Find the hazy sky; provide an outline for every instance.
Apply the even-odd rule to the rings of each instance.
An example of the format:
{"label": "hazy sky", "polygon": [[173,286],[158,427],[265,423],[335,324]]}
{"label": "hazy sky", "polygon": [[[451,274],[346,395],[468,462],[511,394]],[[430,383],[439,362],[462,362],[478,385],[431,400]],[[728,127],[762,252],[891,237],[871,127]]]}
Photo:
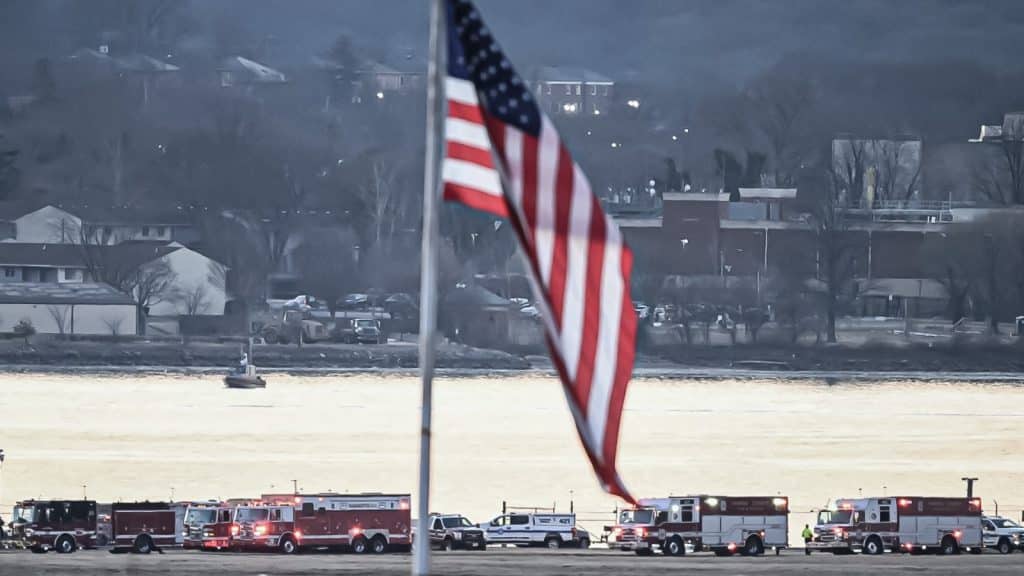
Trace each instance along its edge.
{"label": "hazy sky", "polygon": [[[977,60],[995,68],[1019,71],[1024,67],[1024,0],[618,0],[478,0],[478,5],[512,57],[529,62],[543,61],[587,66],[622,78],[633,74],[678,77],[716,75],[725,81],[736,81],[769,66],[788,53],[802,52],[843,59],[938,60],[946,59]],[[426,36],[427,0],[205,0],[193,3],[206,18],[238,17],[256,34],[273,34],[279,38],[282,55],[321,50],[340,32],[349,32],[361,45],[383,39],[393,46],[424,47]]]}
{"label": "hazy sky", "polygon": [[[827,60],[965,60],[979,62],[995,70],[1018,74],[1024,67],[1024,0],[478,0],[479,7],[514,60],[525,65],[542,63],[586,66],[619,79],[695,83],[738,83],[792,53],[813,54]],[[276,64],[307,62],[311,54],[324,51],[339,33],[348,33],[358,45],[369,48],[414,49],[425,51],[428,0],[192,0],[187,4],[199,22],[200,34],[209,35],[227,24],[256,38],[273,37]],[[75,22],[67,5],[91,0],[1,0],[0,5],[0,62],[11,57],[32,60],[43,52],[55,57],[68,50]]]}

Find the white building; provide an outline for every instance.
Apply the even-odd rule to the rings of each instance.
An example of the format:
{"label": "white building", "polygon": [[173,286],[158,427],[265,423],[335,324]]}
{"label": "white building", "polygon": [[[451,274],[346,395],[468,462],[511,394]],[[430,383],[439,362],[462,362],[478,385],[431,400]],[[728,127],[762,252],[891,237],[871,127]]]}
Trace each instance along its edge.
{"label": "white building", "polygon": [[21,282],[0,283],[0,332],[11,332],[16,325],[23,321],[30,322],[38,334],[123,335],[136,333],[136,306],[130,297],[104,284],[83,283]]}

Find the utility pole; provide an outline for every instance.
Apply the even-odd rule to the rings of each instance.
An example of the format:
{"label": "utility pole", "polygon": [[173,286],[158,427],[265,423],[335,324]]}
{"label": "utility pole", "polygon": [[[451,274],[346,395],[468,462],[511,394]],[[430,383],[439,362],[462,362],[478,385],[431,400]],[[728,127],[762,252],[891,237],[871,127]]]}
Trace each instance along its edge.
{"label": "utility pole", "polygon": [[962,477],[961,480],[967,483],[967,498],[973,498],[973,487],[975,482],[980,479],[976,477]]}

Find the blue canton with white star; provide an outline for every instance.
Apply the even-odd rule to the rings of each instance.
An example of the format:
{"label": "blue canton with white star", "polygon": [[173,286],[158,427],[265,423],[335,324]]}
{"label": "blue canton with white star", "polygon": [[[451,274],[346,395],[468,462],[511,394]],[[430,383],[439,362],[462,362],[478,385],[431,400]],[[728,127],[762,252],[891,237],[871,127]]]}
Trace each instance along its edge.
{"label": "blue canton with white star", "polygon": [[541,122],[540,112],[528,85],[517,74],[482,19],[478,10],[469,0],[447,0],[448,46],[448,72],[450,76],[472,81],[475,86],[481,105],[488,115],[535,137],[539,137]]}

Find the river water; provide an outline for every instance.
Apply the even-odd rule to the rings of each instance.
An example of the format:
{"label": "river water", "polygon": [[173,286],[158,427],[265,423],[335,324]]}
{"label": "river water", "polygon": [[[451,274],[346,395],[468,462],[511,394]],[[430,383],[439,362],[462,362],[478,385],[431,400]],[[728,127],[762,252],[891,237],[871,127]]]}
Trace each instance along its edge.
{"label": "river water", "polygon": [[[0,476],[0,502],[7,511],[14,500],[31,497],[80,497],[84,489],[98,501],[149,499],[199,499],[255,496],[267,492],[289,492],[295,478],[301,490],[414,492],[416,486],[420,385],[414,376],[364,375],[317,377],[271,375],[266,390],[228,390],[216,376],[127,376],[0,374],[0,446],[8,455]],[[701,493],[748,495],[787,495],[792,499],[791,543],[797,543],[799,530],[830,498],[863,495],[961,495],[963,475],[981,477],[976,489],[990,512],[998,500],[1001,512],[1019,519],[1024,501],[1024,385],[938,382],[838,383],[774,380],[692,380],[663,378],[634,380],[627,398],[620,447],[620,473],[637,496]],[[568,508],[572,498],[583,525],[596,531],[612,521],[616,501],[599,491],[575,434],[558,381],[544,376],[441,377],[435,384],[433,510],[463,513],[478,522],[499,514],[502,505]]]}

